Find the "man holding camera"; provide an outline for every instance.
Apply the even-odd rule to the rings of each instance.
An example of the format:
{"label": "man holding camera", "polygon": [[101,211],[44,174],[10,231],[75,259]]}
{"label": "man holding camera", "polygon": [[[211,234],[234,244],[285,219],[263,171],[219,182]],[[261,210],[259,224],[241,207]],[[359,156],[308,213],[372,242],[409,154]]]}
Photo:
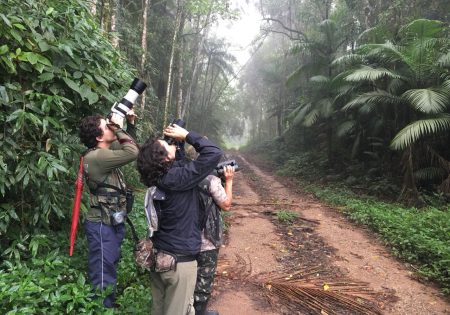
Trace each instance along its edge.
{"label": "man holding camera", "polygon": [[126,187],[123,175],[119,168],[135,160],[138,154],[138,148],[135,141],[136,131],[134,124],[135,116],[132,109],[126,114],[127,124],[127,132],[122,129],[124,118],[114,112],[107,120],[100,115],[89,116],[84,118],[80,124],[79,135],[82,142],[88,148],[84,155],[84,175],[90,191],[90,208],[86,216],[85,229],[88,245],[88,275],[95,289],[105,289],[112,286],[112,293],[105,298],[103,302],[106,308],[115,307],[115,289],[117,281],[117,266],[120,256],[120,249],[124,236],[125,231],[124,220],[127,214],[127,202],[129,208],[132,201]]}
{"label": "man holding camera", "polygon": [[[153,308],[152,315],[177,315],[194,314],[193,301],[193,295],[196,281],[197,267],[196,255],[199,253],[201,245],[201,233],[198,220],[199,214],[199,207],[198,184],[215,168],[221,157],[222,153],[220,149],[209,140],[194,132],[190,132],[174,123],[163,130],[165,135],[175,140],[174,142],[156,138],[147,140],[140,150],[137,163],[142,182],[148,187],[156,186],[159,191],[159,196],[154,204],[158,215],[158,229],[154,234],[152,239],[156,255],[154,271],[151,272],[152,282]],[[176,160],[177,144],[184,140],[193,146],[200,155],[195,161],[188,162]]]}
{"label": "man holding camera", "polygon": [[[206,310],[211,294],[217,266],[219,248],[223,240],[222,230],[223,232],[223,226],[216,226],[223,225],[220,212],[215,214],[216,218],[212,223],[216,225],[214,229],[221,232],[216,233],[219,239],[209,239],[210,236],[207,230],[207,225],[202,232],[202,243],[200,252],[197,258],[198,267],[197,270],[197,278],[194,296],[194,301],[195,315],[218,315],[217,311]],[[200,184],[212,199],[215,204],[222,210],[228,211],[231,208],[233,179],[235,172],[234,166],[227,165],[223,167],[223,172],[220,178],[214,175],[208,175],[206,179]],[[225,182],[223,187],[221,178]]]}

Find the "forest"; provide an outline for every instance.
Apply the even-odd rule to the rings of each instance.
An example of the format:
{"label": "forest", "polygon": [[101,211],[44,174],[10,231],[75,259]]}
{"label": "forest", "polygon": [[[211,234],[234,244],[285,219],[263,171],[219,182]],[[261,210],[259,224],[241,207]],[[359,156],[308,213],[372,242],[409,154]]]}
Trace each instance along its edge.
{"label": "forest", "polygon": [[[243,64],[239,63],[227,40],[215,31],[219,23],[238,21],[242,18],[237,1],[227,0],[24,0],[1,0],[0,12],[0,142],[0,311],[4,314],[104,313],[101,303],[93,297],[86,272],[86,242],[79,226],[74,258],[68,256],[68,239],[76,173],[83,146],[77,137],[80,118],[97,113],[107,114],[113,104],[123,98],[135,76],[149,85],[135,105],[138,121],[138,142],[142,143],[177,117],[186,121],[188,129],[197,131],[225,148],[249,152],[273,164],[279,175],[293,177],[328,203],[346,207],[348,217],[379,232],[398,256],[417,265],[422,276],[437,283],[447,295],[450,291],[450,147],[450,2],[442,0],[279,0],[241,1],[240,5],[253,6],[260,15],[260,30],[249,46],[250,58]],[[123,313],[148,314],[151,303],[149,281],[135,266],[131,254],[122,256],[119,273],[118,301]],[[125,166],[128,184],[141,194],[145,191],[134,165]],[[139,193],[132,216],[142,237],[147,229],[138,209],[144,205]],[[121,250],[132,252],[133,240],[127,238]],[[85,213],[88,207],[88,193],[85,189],[81,211]]]}

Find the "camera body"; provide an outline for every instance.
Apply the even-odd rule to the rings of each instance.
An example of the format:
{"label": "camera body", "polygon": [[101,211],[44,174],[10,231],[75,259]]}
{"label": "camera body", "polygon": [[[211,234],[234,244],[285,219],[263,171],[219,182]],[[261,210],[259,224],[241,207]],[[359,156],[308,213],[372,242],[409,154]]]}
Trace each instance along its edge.
{"label": "camera body", "polygon": [[[178,141],[173,138],[166,135],[165,134],[163,140],[164,140],[170,145],[174,145],[172,144],[178,145]],[[186,122],[181,119],[173,119],[173,120],[170,125],[176,124],[177,125],[183,128],[185,128]]]}
{"label": "camera body", "polygon": [[120,211],[118,212],[112,212],[111,217],[112,221],[111,219],[113,225],[117,225],[123,223],[127,214],[126,213],[125,211]]}
{"label": "camera body", "polygon": [[236,161],[234,160],[226,160],[226,161],[219,163],[216,167],[213,173],[215,175],[219,177],[222,177],[224,173],[224,167],[227,166],[233,166],[235,171],[239,171],[240,169]]}

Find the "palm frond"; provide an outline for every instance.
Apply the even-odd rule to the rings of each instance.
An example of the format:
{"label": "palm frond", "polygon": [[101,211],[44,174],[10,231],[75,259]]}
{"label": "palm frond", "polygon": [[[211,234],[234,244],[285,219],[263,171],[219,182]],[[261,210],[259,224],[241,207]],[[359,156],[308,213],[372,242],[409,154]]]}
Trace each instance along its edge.
{"label": "palm frond", "polygon": [[392,62],[399,61],[403,63],[407,63],[407,56],[403,52],[402,47],[396,46],[391,41],[387,41],[382,44],[368,44],[364,45],[359,48],[359,52],[365,55],[366,58],[372,58],[383,64]]}
{"label": "palm frond", "polygon": [[311,83],[312,82],[319,83],[328,83],[330,82],[330,78],[327,77],[323,75],[317,75],[310,78]]}
{"label": "palm frond", "polygon": [[387,104],[388,105],[399,105],[404,101],[399,97],[394,95],[387,92],[380,90],[376,90],[378,91],[373,91],[362,94],[358,96],[351,101],[346,104],[342,109],[345,110],[349,110],[359,106],[360,105],[365,105],[369,104],[378,106]]}
{"label": "palm frond", "polygon": [[320,116],[320,113],[318,109],[314,109],[308,113],[305,117],[303,123],[304,126],[306,127],[310,127],[315,124]]}
{"label": "palm frond", "polygon": [[447,88],[445,89],[450,89],[450,80],[446,80],[442,85],[442,87]]}
{"label": "palm frond", "polygon": [[317,107],[318,107],[320,112],[320,116],[324,118],[328,118],[331,117],[334,112],[333,100],[330,98],[321,98],[317,103]]}
{"label": "palm frond", "polygon": [[304,70],[306,65],[302,65],[294,71],[289,75],[288,76],[286,82],[286,86],[289,88],[293,88],[298,82],[302,76],[303,75],[305,75],[305,71]]}
{"label": "palm frond", "polygon": [[421,19],[416,19],[410,23],[400,28],[399,33],[403,38],[408,39],[427,38],[438,37],[445,27],[445,23],[440,21],[435,20]]}
{"label": "palm frond", "polygon": [[341,66],[345,67],[363,64],[365,60],[364,56],[359,54],[348,54],[346,55],[345,55],[335,59],[331,64],[333,66]]}
{"label": "palm frond", "polygon": [[352,120],[348,120],[340,124],[337,128],[336,133],[338,137],[342,137],[346,136],[352,132],[356,124],[356,121]]}
{"label": "palm frond", "polygon": [[388,92],[392,94],[397,95],[405,85],[405,81],[404,81],[400,79],[393,79],[388,83],[387,90]]}
{"label": "palm frond", "polygon": [[368,66],[364,66],[360,68],[352,71],[351,72],[350,74],[346,76],[346,80],[351,82],[370,81],[375,81],[379,79],[387,77],[390,78],[401,78],[401,76],[387,69],[383,68],[373,68]]}
{"label": "palm frond", "polygon": [[303,122],[305,117],[308,113],[310,110],[312,106],[312,103],[307,103],[305,104],[300,106],[295,110],[293,111],[297,111],[297,115],[296,113],[293,120],[293,124],[295,125],[304,123]]}
{"label": "palm frond", "polygon": [[341,98],[348,97],[352,94],[353,91],[355,91],[355,87],[353,85],[349,84],[345,85],[343,85],[337,88],[335,91],[336,94],[334,100],[335,103],[340,101]]}
{"label": "palm frond", "polygon": [[445,170],[439,167],[427,167],[418,170],[414,172],[414,177],[419,180],[424,180],[429,181],[437,179],[441,179],[442,180],[445,176],[447,174]]}
{"label": "palm frond", "polygon": [[433,118],[425,119],[416,121],[408,125],[399,132],[397,134],[392,141],[390,145],[391,148],[397,150],[401,150],[406,148],[412,144],[416,142],[425,136],[445,132],[450,129],[450,114],[443,114]]}
{"label": "palm frond", "polygon": [[405,92],[402,96],[409,101],[414,108],[419,111],[426,113],[439,113],[446,109],[448,105],[449,100],[449,96],[443,91],[439,89],[434,89],[431,88],[427,89],[412,89]]}
{"label": "palm frond", "polygon": [[438,60],[438,65],[444,67],[450,67],[450,51],[440,57]]}
{"label": "palm frond", "polygon": [[359,113],[366,115],[371,113],[377,109],[378,105],[374,103],[364,103],[359,109]]}
{"label": "palm frond", "polygon": [[378,26],[376,27],[370,28],[362,32],[359,36],[357,41],[360,43],[369,42],[376,43],[380,43],[384,42],[390,38],[392,38],[392,34],[388,28],[384,26]]}

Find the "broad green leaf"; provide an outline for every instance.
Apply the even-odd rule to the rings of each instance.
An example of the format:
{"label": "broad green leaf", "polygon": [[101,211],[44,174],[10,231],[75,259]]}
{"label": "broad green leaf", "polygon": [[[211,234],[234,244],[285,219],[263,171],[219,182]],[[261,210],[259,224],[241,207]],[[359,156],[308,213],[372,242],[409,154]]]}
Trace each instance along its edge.
{"label": "broad green leaf", "polygon": [[96,80],[100,83],[108,88],[109,87],[108,83],[102,76],[98,75],[94,75]]}
{"label": "broad green leaf", "polygon": [[26,30],[26,29],[22,24],[18,23],[14,23],[13,25],[17,28],[21,30]]}
{"label": "broad green leaf", "polygon": [[60,44],[59,43],[58,48],[66,52],[70,57],[74,58],[74,53],[73,55],[72,49],[71,47],[65,44]]}
{"label": "broad green leaf", "polygon": [[9,20],[4,14],[0,13],[0,17],[2,18],[6,25],[10,27],[11,29],[12,25],[11,22]]}
{"label": "broad green leaf", "polygon": [[41,55],[38,55],[38,62],[47,66],[52,66],[51,62],[45,57]]}
{"label": "broad green leaf", "polygon": [[37,63],[38,61],[38,57],[40,57],[36,54],[31,52],[24,52],[23,54],[29,62],[33,65]]}
{"label": "broad green leaf", "polygon": [[46,41],[44,40],[39,40],[38,43],[37,43],[42,53],[43,52],[44,52],[50,49],[50,47]]}
{"label": "broad green leaf", "polygon": [[5,86],[0,85],[0,96],[3,104],[5,104],[5,105],[9,103],[9,98],[7,93],[6,90]]}
{"label": "broad green leaf", "polygon": [[44,73],[38,76],[39,81],[42,82],[48,81],[53,79],[54,78],[54,74],[50,72],[45,72],[47,73]]}
{"label": "broad green leaf", "polygon": [[40,63],[36,63],[38,64],[34,65],[34,68],[40,73],[42,73],[45,68],[45,65],[44,65]]}
{"label": "broad green leaf", "polygon": [[20,34],[15,30],[14,29],[10,31],[10,33],[14,38],[15,39],[19,42],[22,43],[22,38]]}
{"label": "broad green leaf", "polygon": [[73,90],[79,93],[80,93],[80,88],[77,83],[70,79],[66,77],[63,78],[63,79],[66,84]]}
{"label": "broad green leaf", "polygon": [[0,46],[0,54],[4,54],[8,52],[9,51],[9,47],[7,45],[4,45]]}

